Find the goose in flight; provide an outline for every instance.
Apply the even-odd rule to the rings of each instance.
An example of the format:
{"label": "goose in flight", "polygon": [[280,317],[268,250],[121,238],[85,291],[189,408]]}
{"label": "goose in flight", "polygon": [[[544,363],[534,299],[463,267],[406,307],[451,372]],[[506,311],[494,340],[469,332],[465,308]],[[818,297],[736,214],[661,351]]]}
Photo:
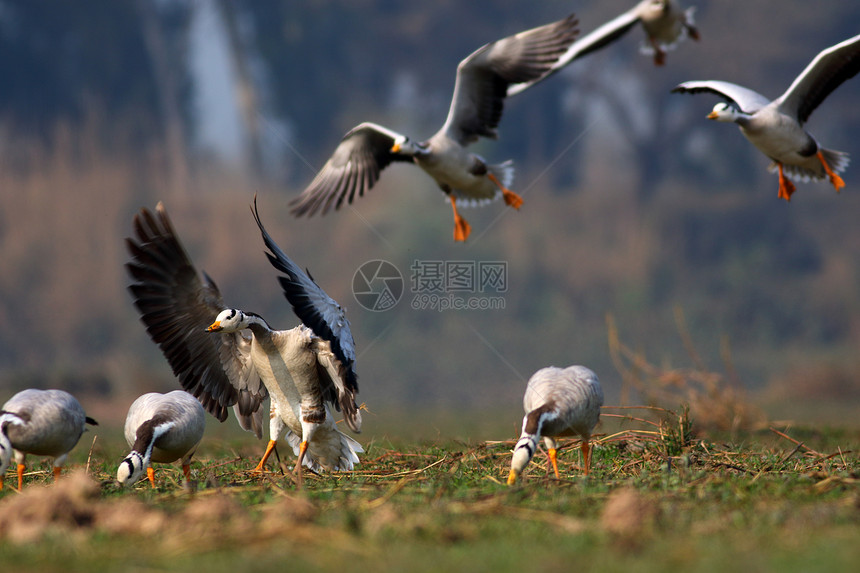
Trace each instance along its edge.
{"label": "goose in flight", "polygon": [[653,54],[655,66],[665,65],[666,50],[674,48],[677,43],[688,37],[699,41],[700,35],[694,23],[694,8],[681,9],[671,0],[642,0],[632,8],[575,41],[550,69],[547,73],[538,78],[509,86],[507,95],[511,97],[560,70],[575,60],[587,55],[604,47],[619,39],[641,22],[647,40],[641,45],[640,52],[649,55]]}
{"label": "goose in flight", "polygon": [[136,238],[126,241],[133,260],[126,265],[135,282],[129,287],[148,332],[164,353],[185,390],[193,394],[208,411],[223,421],[232,405],[243,428],[260,435],[261,402],[270,397],[270,434],[267,450],[255,470],[261,472],[285,427],[288,440],[297,456],[296,473],[300,482],[302,465],[315,470],[351,470],[362,447],[337,429],[330,409],[341,410],[348,427],[358,434],[362,419],[354,398],[358,390],[353,337],[343,309],[331,298],[281,250],[265,230],[257,212],[255,198],[253,214],[265,242],[268,260],[282,274],[278,278],[284,294],[302,324],[290,330],[273,330],[260,315],[228,307],[212,279],[198,273],[174,231],[163,204],[159,203],[154,214],[143,208],[134,221]]}
{"label": "goose in flight", "polygon": [[379,178],[382,170],[393,162],[409,162],[417,165],[433,178],[451,202],[454,219],[454,241],[465,241],[471,232],[470,224],[457,212],[457,205],[481,204],[503,197],[507,205],[519,209],[523,200],[509,188],[513,177],[512,163],[490,164],[478,155],[468,152],[465,147],[482,137],[496,138],[508,85],[534,80],[545,74],[574,40],[578,32],[576,18],[572,15],[566,19],[536,28],[484,45],[461,62],[458,67],[453,97],[446,122],[438,132],[425,141],[420,142],[377,124],[365,122],[349,131],[309,186],[291,202],[294,216],[324,214],[331,208],[338,209],[372,188]]}
{"label": "goose in flight", "polygon": [[22,489],[25,466],[24,462],[27,454],[53,457],[53,473],[55,480],[60,476],[62,466],[86,429],[85,424],[97,425],[96,421],[86,415],[80,403],[70,394],[61,390],[50,390],[28,389],[17,393],[0,408],[0,490],[2,488],[6,471],[13,455],[17,465],[18,491]]}
{"label": "goose in flight", "polygon": [[600,409],[603,403],[603,391],[596,374],[588,368],[581,366],[571,366],[566,368],[548,367],[537,371],[528,382],[523,402],[525,413],[521,435],[514,449],[507,484],[513,485],[536,452],[538,441],[543,437],[556,478],[559,477],[557,462],[557,445],[554,438],[561,436],[578,435],[582,438],[581,448],[584,472],[588,475],[591,461],[589,442],[593,429],[599,421]]}
{"label": "goose in flight", "polygon": [[177,390],[164,394],[152,392],[138,397],[129,408],[124,427],[125,438],[132,450],[117,469],[117,481],[120,485],[131,486],[146,474],[152,486],[155,487],[154,472],[151,462],[169,463],[181,458],[182,470],[187,482],[190,478],[190,461],[202,439],[205,427],[205,412],[199,401],[185,391]]}
{"label": "goose in flight", "polygon": [[846,185],[838,173],[844,171],[850,160],[846,153],[823,148],[803,127],[811,114],[834,89],[860,72],[860,34],[826,49],[819,53],[783,94],[773,101],[750,89],[724,81],[689,81],[676,86],[672,91],[682,93],[710,92],[728,100],[718,103],[707,117],[712,120],[737,123],[740,130],[755,146],[772,160],[771,169],[776,168],[779,176],[778,197],[789,200],[796,188],[786,174],[802,181],[821,180],[827,177],[837,191]]}

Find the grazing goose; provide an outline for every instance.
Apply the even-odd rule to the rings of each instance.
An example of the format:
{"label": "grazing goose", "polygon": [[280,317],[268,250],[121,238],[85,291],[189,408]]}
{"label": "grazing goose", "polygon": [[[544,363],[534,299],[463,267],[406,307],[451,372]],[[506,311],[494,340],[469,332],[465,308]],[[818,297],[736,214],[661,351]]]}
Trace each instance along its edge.
{"label": "grazing goose", "polygon": [[548,367],[537,371],[528,382],[523,402],[525,413],[521,435],[514,449],[509,476],[507,482],[512,485],[535,454],[539,439],[543,437],[556,478],[558,477],[556,437],[576,434],[582,438],[582,452],[584,473],[588,475],[591,461],[589,442],[592,431],[598,421],[603,400],[603,393],[599,380],[594,372],[584,366],[571,366],[566,368]]}
{"label": "grazing goose", "polygon": [[827,176],[837,192],[845,185],[838,173],[844,171],[850,161],[846,153],[822,148],[813,136],[803,129],[803,125],[812,113],[833,90],[860,71],[860,34],[820,52],[781,96],[772,101],[752,90],[725,81],[690,81],[678,85],[672,92],[691,93],[708,92],[716,94],[728,100],[717,104],[707,117],[712,120],[737,123],[741,132],[760,150],[771,159],[779,175],[779,197],[789,200],[796,188],[785,173],[802,181],[822,180]]}
{"label": "grazing goose", "polygon": [[169,463],[181,458],[182,469],[187,482],[190,478],[190,460],[203,437],[205,426],[205,413],[201,403],[185,391],[175,390],[165,394],[157,393],[147,393],[137,398],[129,408],[124,429],[125,438],[132,451],[121,463],[117,471],[117,481],[120,485],[131,486],[143,477],[145,471],[152,486],[155,487],[154,472],[150,462]]}
{"label": "grazing goose", "polygon": [[695,40],[699,40],[699,33],[694,24],[693,15],[695,8],[680,9],[672,0],[642,0],[637,5],[574,42],[543,77],[525,82],[511,85],[506,95],[511,96],[518,93],[562,69],[573,61],[600,49],[619,39],[632,29],[637,23],[641,23],[647,38],[640,50],[644,54],[653,55],[655,65],[662,66],[665,62],[666,51],[688,36]]}
{"label": "grazing goose", "polygon": [[176,235],[163,205],[159,202],[155,215],[145,208],[133,220],[137,239],[126,241],[133,258],[126,266],[136,282],[129,287],[151,338],[160,346],[185,390],[195,395],[207,410],[224,421],[227,407],[237,405],[241,426],[258,434],[261,401],[270,396],[270,437],[267,449],[256,470],[261,471],[286,426],[288,440],[299,459],[295,470],[300,481],[302,464],[314,470],[351,470],[362,447],[336,428],[330,409],[342,410],[347,425],[355,432],[360,432],[361,416],[354,398],[358,391],[353,338],[343,309],[281,251],[264,228],[257,213],[255,200],[253,213],[268,249],[267,258],[285,276],[278,276],[283,292],[303,324],[290,330],[273,330],[260,315],[226,307],[217,286],[204,272],[202,280]]}
{"label": "grazing goose", "polygon": [[96,421],[86,415],[80,403],[70,394],[61,390],[49,390],[27,389],[16,394],[0,408],[0,489],[2,489],[5,474],[13,454],[17,464],[18,490],[23,486],[24,461],[27,454],[53,457],[53,478],[58,479],[61,472],[61,467],[85,430],[85,424],[97,425]]}
{"label": "grazing goose", "polygon": [[351,203],[356,195],[361,196],[375,184],[384,168],[394,161],[415,163],[431,176],[451,201],[454,219],[454,241],[465,241],[470,233],[470,226],[457,210],[457,204],[480,204],[503,197],[507,205],[519,209],[523,200],[508,188],[513,178],[513,168],[510,161],[499,164],[489,164],[482,158],[466,150],[466,146],[477,141],[479,137],[496,138],[508,85],[537,79],[544,75],[575,39],[577,20],[573,15],[563,20],[516,34],[481,47],[459,63],[453,97],[446,122],[437,133],[424,142],[414,141],[402,134],[373,123],[365,122],[349,131],[318,174],[302,194],[291,202],[294,216],[325,214],[330,208],[339,209],[344,202]]}

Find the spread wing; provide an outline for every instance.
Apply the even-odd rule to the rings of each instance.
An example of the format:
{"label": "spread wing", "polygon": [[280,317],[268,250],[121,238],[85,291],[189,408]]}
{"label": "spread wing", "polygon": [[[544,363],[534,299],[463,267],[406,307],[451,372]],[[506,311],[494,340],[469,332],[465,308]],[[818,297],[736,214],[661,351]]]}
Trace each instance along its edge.
{"label": "spread wing", "polygon": [[820,52],[778,100],[781,111],[795,115],[801,123],[805,123],[811,114],[824,100],[828,95],[845,81],[855,76],[860,70],[860,34]]}
{"label": "spread wing", "polygon": [[519,33],[485,45],[474,52],[459,64],[453,97],[446,123],[440,131],[463,146],[475,141],[481,136],[495,138],[497,127],[501,118],[505,98],[510,85],[532,81],[546,74],[574,41],[578,33],[576,16],[572,15],[566,19]]}
{"label": "spread wing", "polygon": [[330,343],[332,351],[344,368],[344,385],[352,392],[357,393],[358,389],[355,367],[355,347],[348,320],[342,307],[328,295],[280,249],[265,229],[259,217],[255,198],[252,213],[261,232],[265,244],[269,251],[266,255],[271,264],[285,275],[278,278],[285,296],[290,303],[297,317],[320,338]]}
{"label": "spread wing", "polygon": [[559,71],[575,60],[602,48],[623,36],[639,22],[637,6],[604,24],[588,34],[575,41],[548,71],[536,79],[530,81],[514,84],[508,87],[507,95],[511,96],[519,93]]}
{"label": "spread wing", "polygon": [[742,111],[748,113],[753,113],[771,103],[766,97],[750,89],[729,82],[709,80],[711,81],[692,81],[681,83],[672,90],[672,93],[691,93],[693,94],[705,92],[716,94],[732,102]]}
{"label": "spread wing", "polygon": [[131,258],[126,267],[134,282],[129,286],[136,307],[150,337],[161,349],[183,389],[194,395],[208,412],[223,422],[228,416],[227,408],[233,406],[242,428],[262,436],[261,404],[269,395],[256,373],[249,357],[250,338],[243,333],[211,334],[204,330],[225,306],[218,288],[208,275],[198,273],[174,231],[163,204],[159,203],[154,214],[144,207],[133,219],[135,238],[125,239]]}
{"label": "spread wing", "polygon": [[301,195],[291,201],[291,213],[296,216],[311,216],[318,212],[325,214],[330,208],[339,209],[344,202],[351,203],[356,195],[363,196],[366,191],[370,190],[379,179],[381,171],[393,161],[412,161],[411,157],[390,152],[396,138],[402,135],[376,124],[365,122],[350,130],[345,136],[321,170]]}

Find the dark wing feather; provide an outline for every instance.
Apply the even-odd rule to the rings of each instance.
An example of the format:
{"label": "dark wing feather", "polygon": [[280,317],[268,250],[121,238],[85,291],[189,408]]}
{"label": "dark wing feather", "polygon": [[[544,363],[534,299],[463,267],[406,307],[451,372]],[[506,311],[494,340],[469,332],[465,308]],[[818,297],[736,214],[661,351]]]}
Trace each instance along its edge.
{"label": "dark wing feather", "polygon": [[330,208],[339,209],[344,202],[351,203],[356,195],[361,196],[373,187],[379,178],[381,171],[393,161],[412,161],[412,157],[390,153],[396,138],[402,135],[375,124],[366,122],[350,130],[344,137],[322,169],[301,195],[291,201],[291,213],[296,216],[311,216],[318,212],[325,214]]}
{"label": "dark wing feather", "polygon": [[[132,259],[125,265],[134,282],[128,287],[149,335],[163,352],[183,388],[196,397],[207,411],[221,421],[226,420],[229,406],[239,405],[237,413],[243,428],[252,429],[260,437],[260,404],[269,395],[256,375],[248,375],[247,366],[224,364],[222,356],[230,353],[230,347],[238,347],[245,340],[237,334],[213,335],[204,330],[225,306],[219,290],[213,281],[206,275],[201,279],[174,231],[164,206],[159,202],[155,214],[144,208],[134,218],[135,238],[126,238],[126,244]],[[231,375],[238,380],[232,382]]]}
{"label": "dark wing feather", "polygon": [[566,19],[519,33],[486,45],[475,51],[458,65],[456,82],[449,114],[441,132],[463,145],[474,142],[481,136],[496,138],[496,130],[501,118],[508,86],[537,79],[547,73],[574,41],[578,33],[576,16],[572,15]]}
{"label": "dark wing feather", "polygon": [[805,123],[811,114],[824,100],[829,94],[847,80],[855,76],[860,70],[860,34],[824,50],[818,54],[778,100],[781,108],[787,113],[794,113],[801,124]]}
{"label": "dark wing feather", "polygon": [[297,317],[320,338],[330,343],[333,353],[345,368],[345,386],[353,392],[358,392],[357,377],[355,369],[355,347],[348,320],[342,307],[328,295],[280,249],[265,229],[259,217],[255,197],[252,213],[261,232],[265,244],[269,251],[266,255],[271,264],[278,270],[286,275],[278,278],[285,296],[290,303]]}

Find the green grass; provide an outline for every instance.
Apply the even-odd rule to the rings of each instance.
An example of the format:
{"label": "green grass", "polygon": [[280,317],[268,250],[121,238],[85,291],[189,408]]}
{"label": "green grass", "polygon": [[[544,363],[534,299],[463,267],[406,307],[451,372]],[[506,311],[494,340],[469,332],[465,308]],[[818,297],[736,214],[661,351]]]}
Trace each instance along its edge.
{"label": "green grass", "polygon": [[90,498],[78,502],[78,523],[41,525],[24,542],[9,535],[9,514],[26,495],[30,505],[61,503],[47,496],[62,486],[38,487],[50,482],[47,464],[33,466],[22,496],[7,488],[0,492],[0,567],[17,571],[226,571],[315,570],[432,571],[444,570],[649,572],[654,571],[811,571],[850,570],[860,559],[859,433],[853,431],[789,429],[787,438],[770,431],[746,434],[727,442],[718,436],[690,439],[677,454],[669,457],[666,439],[627,432],[603,439],[595,449],[591,476],[580,475],[577,442],[564,442],[560,455],[561,480],[549,477],[544,456],[539,455],[526,470],[524,482],[513,487],[504,486],[512,443],[444,441],[432,443],[371,440],[355,473],[307,476],[302,491],[277,467],[263,478],[250,472],[262,450],[261,443],[245,439],[209,440],[192,466],[192,488],[184,489],[178,466],[157,466],[157,489],[144,482],[125,492],[110,483],[117,464],[124,453],[120,444],[96,444],[91,455],[82,441],[72,465],[84,465],[90,456],[90,475],[100,483]]}

